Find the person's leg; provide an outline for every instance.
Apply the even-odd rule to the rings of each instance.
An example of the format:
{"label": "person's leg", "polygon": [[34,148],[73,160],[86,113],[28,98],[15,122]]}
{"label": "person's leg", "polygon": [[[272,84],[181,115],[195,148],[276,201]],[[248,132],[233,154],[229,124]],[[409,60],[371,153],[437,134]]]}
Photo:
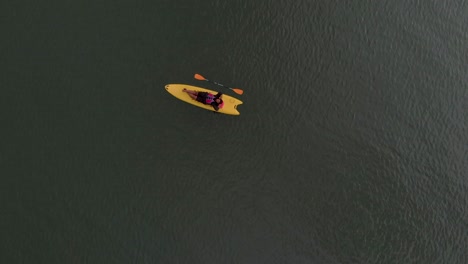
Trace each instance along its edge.
{"label": "person's leg", "polygon": [[193,100],[197,100],[197,95],[191,94],[193,93],[188,93],[188,94]]}
{"label": "person's leg", "polygon": [[184,92],[186,92],[192,99],[196,100],[198,95],[198,92],[190,90],[184,88],[183,91]]}

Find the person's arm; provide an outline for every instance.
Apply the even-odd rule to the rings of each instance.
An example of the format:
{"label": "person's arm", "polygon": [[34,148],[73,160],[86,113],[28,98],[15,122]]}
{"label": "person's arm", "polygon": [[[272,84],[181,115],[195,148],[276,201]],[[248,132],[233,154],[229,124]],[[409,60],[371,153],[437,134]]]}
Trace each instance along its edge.
{"label": "person's arm", "polygon": [[212,102],[211,105],[211,107],[212,105],[215,110],[216,112],[217,110],[218,112],[219,108],[216,102]]}
{"label": "person's arm", "polygon": [[222,92],[218,92],[215,96],[215,98],[218,98],[224,94]]}

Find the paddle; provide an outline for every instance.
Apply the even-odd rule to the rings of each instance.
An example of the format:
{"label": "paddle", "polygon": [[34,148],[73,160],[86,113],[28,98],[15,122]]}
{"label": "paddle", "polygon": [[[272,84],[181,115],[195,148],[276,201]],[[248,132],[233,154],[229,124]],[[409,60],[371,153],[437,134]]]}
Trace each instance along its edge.
{"label": "paddle", "polygon": [[238,88],[234,88],[228,87],[222,84],[218,83],[214,81],[209,80],[205,78],[201,75],[200,74],[196,74],[195,73],[194,78],[198,80],[202,80],[206,81],[211,82],[217,85],[230,89],[236,93],[240,95],[242,95],[244,91]]}

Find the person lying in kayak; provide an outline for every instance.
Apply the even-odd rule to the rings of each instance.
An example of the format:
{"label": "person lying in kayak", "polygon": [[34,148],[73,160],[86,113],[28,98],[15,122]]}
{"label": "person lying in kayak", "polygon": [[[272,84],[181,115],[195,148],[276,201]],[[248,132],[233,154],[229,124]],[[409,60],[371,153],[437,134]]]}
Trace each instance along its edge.
{"label": "person lying in kayak", "polygon": [[221,97],[222,97],[222,93],[220,92],[219,92],[215,95],[212,94],[207,92],[199,92],[191,90],[184,88],[182,91],[187,93],[191,98],[197,101],[207,105],[211,105],[216,111],[223,107],[224,103]]}

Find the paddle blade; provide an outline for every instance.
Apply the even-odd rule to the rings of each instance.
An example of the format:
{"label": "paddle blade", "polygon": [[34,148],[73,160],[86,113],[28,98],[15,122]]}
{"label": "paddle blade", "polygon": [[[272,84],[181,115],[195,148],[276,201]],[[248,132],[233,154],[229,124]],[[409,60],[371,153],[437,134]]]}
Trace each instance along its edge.
{"label": "paddle blade", "polygon": [[230,90],[232,90],[236,93],[240,95],[244,94],[243,93],[243,90],[237,88],[233,88]]}
{"label": "paddle blade", "polygon": [[206,80],[203,76],[199,74],[195,74],[194,77],[195,79],[200,80]]}

